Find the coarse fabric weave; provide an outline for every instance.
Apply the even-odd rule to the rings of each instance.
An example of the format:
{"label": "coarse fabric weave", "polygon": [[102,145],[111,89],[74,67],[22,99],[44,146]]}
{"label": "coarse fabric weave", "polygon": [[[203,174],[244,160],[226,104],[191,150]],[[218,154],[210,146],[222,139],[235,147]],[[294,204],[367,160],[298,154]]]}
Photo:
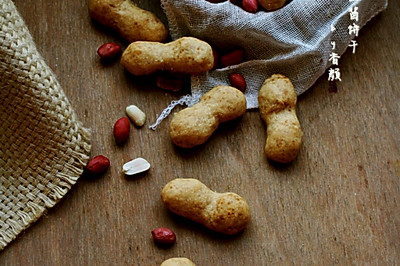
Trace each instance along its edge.
{"label": "coarse fabric weave", "polygon": [[[241,47],[245,49],[247,61],[238,65],[212,71],[204,74],[192,76],[191,82],[192,98],[191,103],[195,103],[204,93],[217,85],[224,84],[229,84],[228,77],[230,73],[240,73],[244,75],[248,85],[246,93],[247,108],[258,108],[257,93],[264,80],[271,75],[277,73],[283,74],[291,79],[298,95],[310,88],[315,82],[333,64],[329,59],[332,52],[342,55],[352,40],[358,41],[354,33],[349,34],[349,26],[357,25],[361,28],[372,18],[387,7],[387,0],[293,0],[281,9],[272,12],[260,11],[254,14],[245,11],[240,7],[233,4],[228,0],[221,3],[211,3],[205,0],[161,0],[163,8],[167,16],[171,35],[174,40],[184,36],[193,36],[208,42],[220,50],[225,51],[237,47]],[[357,8],[358,21],[351,19],[349,11]],[[335,42],[336,46],[333,52],[331,42]],[[332,31],[331,26],[337,29]]]}
{"label": "coarse fabric weave", "polygon": [[90,132],[81,125],[78,121],[72,108],[54,75],[39,54],[24,22],[18,13],[11,0],[0,0],[0,251],[21,232],[42,216],[46,210],[54,206],[68,191],[76,182],[81,174],[89,158],[90,147]]}

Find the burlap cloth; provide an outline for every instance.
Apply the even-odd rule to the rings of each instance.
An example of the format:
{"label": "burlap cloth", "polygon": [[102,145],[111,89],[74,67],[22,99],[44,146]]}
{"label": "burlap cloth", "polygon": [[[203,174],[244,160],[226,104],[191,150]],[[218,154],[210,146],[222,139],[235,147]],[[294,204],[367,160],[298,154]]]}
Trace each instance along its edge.
{"label": "burlap cloth", "polygon": [[[244,48],[247,59],[244,63],[230,67],[192,76],[191,83],[192,100],[186,101],[189,105],[195,103],[207,91],[216,85],[229,84],[228,77],[230,73],[237,72],[244,75],[248,85],[246,93],[247,108],[258,108],[257,94],[264,80],[269,76],[276,73],[284,74],[292,80],[298,95],[309,89],[312,85],[333,63],[329,60],[332,50],[331,41],[337,42],[335,52],[342,56],[352,39],[357,40],[355,34],[349,34],[348,27],[354,23],[361,28],[373,17],[387,7],[387,0],[294,0],[279,10],[272,12],[261,11],[254,14],[247,12],[228,1],[216,4],[203,0],[160,0],[168,19],[171,37],[175,39],[185,36],[193,36],[209,42],[222,51],[227,51],[232,48],[239,47]],[[358,8],[358,21],[351,20],[349,11]],[[337,30],[331,31],[332,24]],[[369,45],[364,42],[358,45]]]}
{"label": "burlap cloth", "polygon": [[18,13],[11,0],[0,0],[0,251],[21,232],[28,227],[59,201],[77,181],[87,162],[90,149],[90,132],[84,128],[78,120],[55,76],[39,54],[24,22]]}

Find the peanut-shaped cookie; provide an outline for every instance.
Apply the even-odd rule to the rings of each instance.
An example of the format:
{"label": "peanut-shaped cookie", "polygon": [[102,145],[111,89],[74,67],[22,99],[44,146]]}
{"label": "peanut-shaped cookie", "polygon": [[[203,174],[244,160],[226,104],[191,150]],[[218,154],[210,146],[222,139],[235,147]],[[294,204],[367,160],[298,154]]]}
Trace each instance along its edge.
{"label": "peanut-shaped cookie", "polygon": [[130,0],[88,0],[88,4],[90,16],[99,23],[116,31],[125,39],[130,42],[141,40],[146,41],[156,41],[160,42],[165,40],[168,35],[168,31],[164,24],[152,13],[150,11],[144,10],[138,7]]}
{"label": "peanut-shaped cookie", "polygon": [[222,193],[218,193],[211,190],[197,179],[187,178],[179,178],[171,181],[164,186],[161,194],[162,200],[169,210],[179,215],[197,222],[212,230],[225,234],[231,235],[236,234],[243,230],[248,225],[251,216],[249,206],[245,200],[237,194],[230,192]]}
{"label": "peanut-shaped cookie", "polygon": [[267,138],[265,148],[265,153],[270,160],[283,163],[289,163],[295,159],[300,149],[303,133],[295,111],[297,98],[294,88],[290,80],[286,77],[280,74],[275,74],[264,81],[258,96],[259,109],[262,119],[267,123]]}
{"label": "peanut-shaped cookie", "polygon": [[211,46],[207,43],[196,38],[190,37],[184,37],[166,44],[155,42],[148,42],[140,41],[132,43],[127,47],[122,56],[121,61],[122,65],[130,72],[135,75],[145,75],[153,73],[160,70],[167,70],[165,71],[187,74],[193,74],[210,71],[214,64],[214,59]]}
{"label": "peanut-shaped cookie", "polygon": [[198,103],[190,107],[186,108],[175,114],[170,124],[170,136],[173,143],[180,147],[187,148],[191,148],[206,142],[207,140],[217,128],[219,124],[242,116],[246,111],[246,100],[244,94],[234,87],[220,85],[215,87],[203,95]]}

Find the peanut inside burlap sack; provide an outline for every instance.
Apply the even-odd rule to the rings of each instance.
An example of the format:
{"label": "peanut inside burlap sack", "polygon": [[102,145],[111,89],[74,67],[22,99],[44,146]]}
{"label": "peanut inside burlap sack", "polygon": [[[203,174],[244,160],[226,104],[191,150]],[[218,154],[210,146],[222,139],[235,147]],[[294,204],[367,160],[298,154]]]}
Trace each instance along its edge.
{"label": "peanut inside burlap sack", "polygon": [[[281,9],[272,12],[260,11],[256,13],[249,13],[228,1],[216,4],[203,0],[160,0],[168,19],[170,32],[173,40],[184,36],[193,36],[207,41],[222,51],[227,51],[231,48],[238,47],[244,47],[247,61],[238,65],[213,71],[200,75],[192,76],[191,85],[192,99],[183,102],[190,104],[195,102],[207,91],[216,85],[228,84],[228,74],[236,72],[244,75],[248,85],[246,95],[248,109],[258,107],[257,97],[259,89],[266,78],[275,73],[282,73],[291,79],[298,95],[310,88],[315,82],[333,63],[329,59],[332,52],[331,42],[335,42],[335,51],[338,55],[342,55],[352,40],[358,40],[353,31],[349,34],[349,26],[355,24],[361,28],[373,17],[387,7],[387,0],[293,0]],[[349,10],[358,10],[358,20],[351,19]]]}
{"label": "peanut inside burlap sack", "polygon": [[68,191],[80,176],[87,161],[90,150],[90,135],[88,130],[78,121],[72,108],[54,75],[38,52],[25,24],[11,0],[0,0],[0,251],[21,232],[42,216],[47,209],[53,207]]}

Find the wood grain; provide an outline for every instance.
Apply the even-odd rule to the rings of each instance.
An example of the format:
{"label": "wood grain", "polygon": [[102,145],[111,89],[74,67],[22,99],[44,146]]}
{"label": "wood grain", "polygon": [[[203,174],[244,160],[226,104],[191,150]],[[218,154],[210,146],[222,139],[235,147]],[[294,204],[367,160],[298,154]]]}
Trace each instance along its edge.
{"label": "wood grain", "polygon": [[[361,31],[356,54],[347,51],[341,58],[341,72],[343,81],[338,83],[338,93],[329,92],[327,76],[321,77],[312,88],[298,98],[298,113],[304,132],[304,143],[295,162],[285,167],[269,163],[264,156],[265,127],[257,111],[249,111],[240,119],[221,126],[206,145],[187,151],[175,148],[168,138],[168,119],[155,132],[145,127],[141,129],[134,128],[129,140],[123,147],[115,146],[112,135],[112,124],[123,115],[126,105],[137,104],[148,116],[147,125],[155,121],[156,116],[170,101],[178,98],[181,94],[166,93],[156,88],[154,77],[137,78],[127,74],[119,63],[104,65],[97,59],[96,50],[103,42],[115,41],[121,43],[120,39],[91,21],[87,11],[86,1],[31,1],[15,0],[16,5],[31,31],[39,50],[58,78],[78,116],[86,126],[92,129],[92,156],[102,154],[110,158],[112,166],[106,175],[96,180],[82,178],[59,204],[6,248],[0,255],[0,265],[158,265],[168,257],[183,256],[191,259],[198,265],[331,265],[335,264],[344,265],[400,265],[400,80],[399,25],[400,1],[389,1],[388,9],[368,23]],[[216,191],[233,191],[246,198],[252,208],[252,222],[242,234],[232,237],[222,236],[168,212],[161,202],[160,192],[164,184],[176,177],[196,177]],[[121,171],[122,163],[137,157],[146,158],[153,166],[148,173],[132,178],[125,178]],[[170,227],[177,234],[177,244],[167,249],[156,246],[151,239],[151,230],[161,226]],[[157,1],[140,1],[162,15]]]}

